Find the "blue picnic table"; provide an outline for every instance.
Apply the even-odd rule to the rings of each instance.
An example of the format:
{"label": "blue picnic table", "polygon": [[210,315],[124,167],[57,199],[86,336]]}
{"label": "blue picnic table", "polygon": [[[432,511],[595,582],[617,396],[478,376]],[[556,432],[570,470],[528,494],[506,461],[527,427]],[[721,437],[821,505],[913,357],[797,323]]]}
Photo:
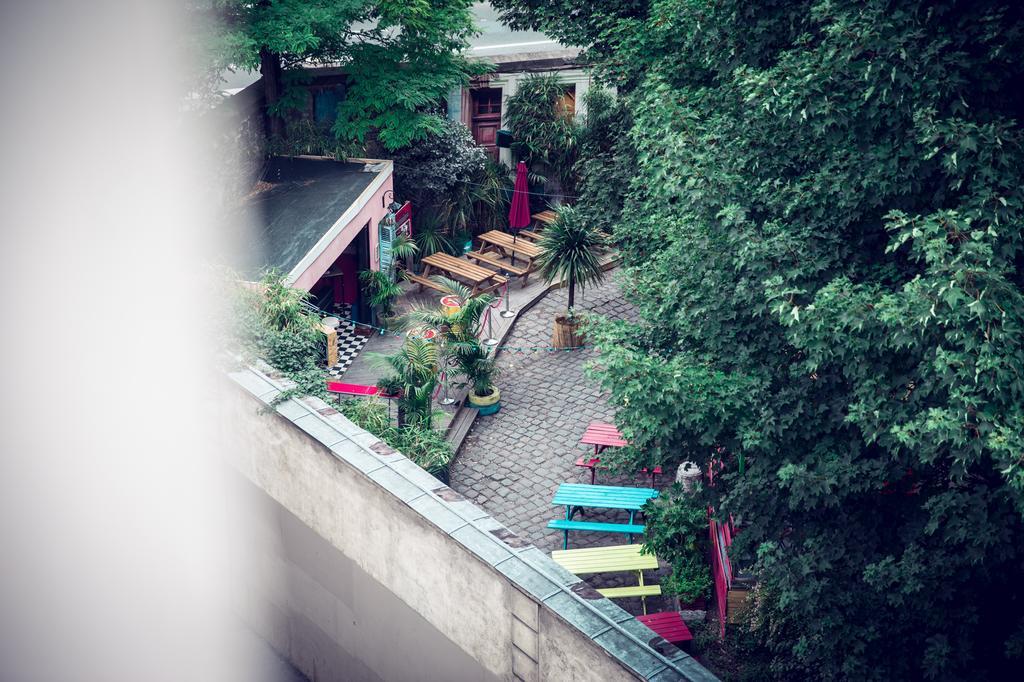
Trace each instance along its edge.
{"label": "blue picnic table", "polygon": [[582,508],[624,509],[630,512],[630,524],[633,524],[635,512],[640,509],[646,501],[658,495],[658,490],[651,488],[642,488],[562,483],[556,492],[551,504],[565,506],[567,520],[571,520],[577,511]]}

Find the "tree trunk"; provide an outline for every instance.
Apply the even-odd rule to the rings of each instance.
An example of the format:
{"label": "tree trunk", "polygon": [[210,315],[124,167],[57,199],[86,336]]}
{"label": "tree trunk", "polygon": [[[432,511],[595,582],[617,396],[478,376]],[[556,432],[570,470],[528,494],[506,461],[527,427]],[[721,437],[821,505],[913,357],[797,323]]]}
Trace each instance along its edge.
{"label": "tree trunk", "polygon": [[568,288],[568,311],[571,316],[572,310],[574,306],[575,280],[571,272],[569,275]]}
{"label": "tree trunk", "polygon": [[281,117],[270,113],[274,104],[281,98],[281,64],[279,55],[272,52],[264,46],[260,51],[260,71],[263,77],[265,100],[267,111],[269,137],[280,138],[284,136],[284,122]]}

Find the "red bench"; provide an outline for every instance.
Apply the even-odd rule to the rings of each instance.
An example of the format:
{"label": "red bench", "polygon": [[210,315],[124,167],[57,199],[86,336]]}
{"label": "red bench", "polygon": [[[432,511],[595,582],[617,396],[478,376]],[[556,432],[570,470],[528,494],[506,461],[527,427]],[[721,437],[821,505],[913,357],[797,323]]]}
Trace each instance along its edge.
{"label": "red bench", "polygon": [[673,644],[679,644],[691,641],[693,637],[685,623],[682,619],[680,613],[676,611],[660,612],[637,616],[637,620],[648,627],[667,641]]}
{"label": "red bench", "polygon": [[[575,465],[582,467],[589,468],[591,473],[591,484],[595,484],[596,476],[596,470],[600,463],[599,454],[608,447],[622,447],[629,444],[614,425],[602,422],[594,421],[589,424],[580,440],[581,444],[594,445],[594,457],[583,456],[576,460]],[[655,477],[662,474],[662,468],[657,465],[651,473],[647,468],[642,468],[641,473],[651,476],[651,486],[654,487]]]}
{"label": "red bench", "polygon": [[[600,464],[600,458],[587,456],[586,455],[579,458],[574,462],[576,466],[582,467],[590,469],[591,477],[590,483],[594,485],[596,478],[596,470]],[[650,475],[651,479],[651,485],[653,488],[655,481],[655,477],[663,474],[661,466],[656,466],[651,473],[646,467],[639,471],[645,475]]]}
{"label": "red bench", "polygon": [[374,396],[380,394],[380,389],[375,386],[352,384],[331,381],[327,381],[327,391],[333,393],[344,395]]}

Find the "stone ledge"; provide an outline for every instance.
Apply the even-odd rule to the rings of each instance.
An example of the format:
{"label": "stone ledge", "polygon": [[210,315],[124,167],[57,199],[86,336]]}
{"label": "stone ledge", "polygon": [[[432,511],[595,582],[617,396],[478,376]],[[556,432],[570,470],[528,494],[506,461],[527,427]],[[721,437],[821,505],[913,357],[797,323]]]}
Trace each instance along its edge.
{"label": "stone ledge", "polygon": [[[324,447],[324,451],[345,462],[393,495],[441,533],[451,538],[480,560],[489,565],[525,595],[532,595],[537,602],[599,646],[640,679],[713,680],[718,679],[684,652],[667,656],[653,647],[638,634],[637,623],[630,614],[603,597],[581,594],[579,578],[567,573],[552,560],[533,546],[524,542],[487,513],[357,426],[317,398],[291,399],[271,408],[272,399],[282,387],[282,382],[254,366],[228,374],[235,384],[269,409],[275,411]],[[652,631],[647,639],[657,638]]]}

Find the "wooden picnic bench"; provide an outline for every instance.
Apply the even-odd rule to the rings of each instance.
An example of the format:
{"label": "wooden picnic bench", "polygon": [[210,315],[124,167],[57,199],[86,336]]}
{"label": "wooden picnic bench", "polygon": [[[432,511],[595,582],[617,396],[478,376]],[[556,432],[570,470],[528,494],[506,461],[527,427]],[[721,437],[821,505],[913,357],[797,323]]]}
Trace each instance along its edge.
{"label": "wooden picnic bench", "polygon": [[497,230],[492,230],[477,236],[481,243],[480,253],[495,251],[507,258],[519,258],[526,262],[528,271],[534,271],[534,261],[541,255],[542,251],[537,245],[525,239],[519,240],[504,232]]}
{"label": "wooden picnic bench", "polygon": [[506,278],[492,271],[475,264],[467,260],[460,259],[444,253],[435,253],[424,257],[421,261],[425,266],[422,276],[410,276],[411,281],[419,283],[421,292],[423,286],[431,286],[442,289],[428,279],[431,271],[438,270],[454,279],[466,281],[472,286],[472,295],[497,288],[507,283]]}
{"label": "wooden picnic bench", "polygon": [[538,242],[543,238],[543,234],[533,231],[524,229],[518,231],[517,235],[521,238],[525,238],[529,240],[534,243]]}
{"label": "wooden picnic bench", "polygon": [[636,544],[611,546],[555,551],[551,555],[554,561],[570,572],[576,575],[584,575],[601,573],[636,572],[639,584],[632,586],[596,589],[601,595],[610,598],[641,597],[643,612],[646,616],[646,597],[661,595],[661,585],[648,585],[644,583],[643,570],[654,570],[658,568],[657,556],[641,553],[642,545]]}
{"label": "wooden picnic bench", "polygon": [[554,222],[557,217],[557,212],[550,210],[546,210],[532,215],[531,218],[535,221],[545,224],[550,224]]}
{"label": "wooden picnic bench", "polygon": [[326,389],[328,392],[335,393],[342,395],[350,395],[373,396],[379,394],[380,390],[377,386],[354,384],[332,381],[326,381]]}
{"label": "wooden picnic bench", "polygon": [[678,611],[669,611],[642,615],[636,617],[638,621],[644,624],[668,642],[675,644],[691,641],[693,637]]}
{"label": "wooden picnic bench", "polygon": [[501,260],[498,254],[470,251],[465,256],[470,259],[497,269],[502,272],[517,276],[522,279],[522,286],[525,287],[529,272],[529,268],[518,265],[514,266]]}
{"label": "wooden picnic bench", "polygon": [[[625,534],[630,542],[633,535],[643,535],[645,527],[634,523],[635,512],[640,509],[647,500],[659,494],[654,489],[588,485],[562,483],[559,487],[553,499],[552,504],[565,506],[565,518],[549,521],[547,528],[563,531],[563,548],[568,549],[568,536],[570,531],[607,532]],[[629,511],[630,515],[628,524],[580,521],[574,521],[573,516],[583,508],[623,509]]]}
{"label": "wooden picnic bench", "polygon": [[[621,447],[629,444],[614,425],[598,421],[594,421],[589,424],[580,440],[582,444],[594,445],[594,457],[582,456],[575,461],[576,466],[590,469],[592,485],[596,482],[596,470],[600,464],[600,455],[607,447]],[[641,473],[650,475],[652,487],[656,476],[663,474],[661,466],[656,466],[652,471],[647,468],[641,469]]]}

